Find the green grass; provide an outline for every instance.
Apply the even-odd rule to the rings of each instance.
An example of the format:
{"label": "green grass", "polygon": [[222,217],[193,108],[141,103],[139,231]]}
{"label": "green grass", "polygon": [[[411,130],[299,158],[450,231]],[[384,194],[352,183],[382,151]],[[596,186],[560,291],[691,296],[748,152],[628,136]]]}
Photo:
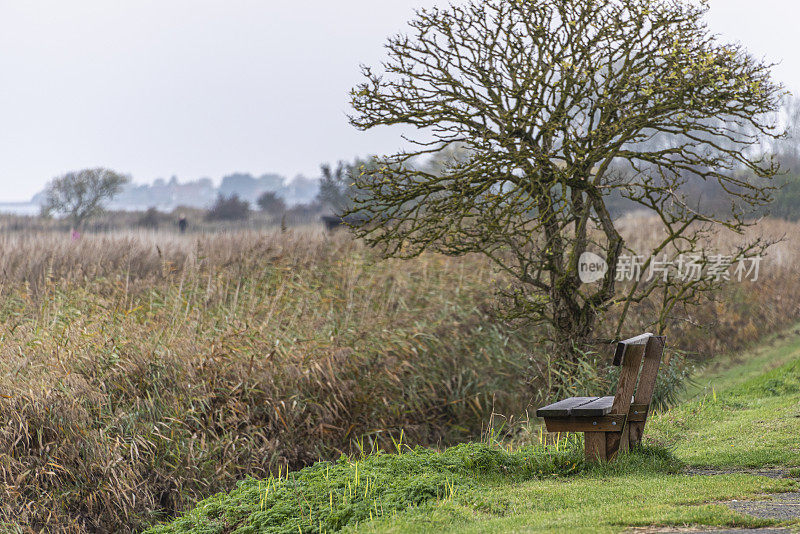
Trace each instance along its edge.
{"label": "green grass", "polygon": [[800,466],[800,442],[797,437],[800,433],[800,339],[797,328],[793,328],[791,337],[783,333],[759,343],[758,347],[746,353],[723,356],[701,372],[687,396],[690,400],[669,411],[654,418],[648,427],[648,439],[650,443],[669,447],[680,460],[690,465],[725,467]]}
{"label": "green grass", "polygon": [[[458,445],[441,453],[419,447],[399,454],[370,454],[358,459],[343,457],[337,462],[321,462],[297,472],[264,480],[248,479],[240,483],[234,491],[217,495],[200,503],[195,509],[170,525],[155,528],[150,532],[163,534],[177,532],[253,534],[257,532],[293,533],[335,531],[383,516],[396,516],[398,512],[416,508],[432,510],[440,504],[478,495],[484,486],[497,486],[532,479],[567,476],[594,468],[583,461],[579,440],[571,439],[554,452],[553,447],[528,447],[513,451],[481,444]],[[472,505],[496,506],[493,502],[479,503],[473,501]]]}
{"label": "green grass", "polygon": [[[673,449],[674,454],[681,460],[692,465],[727,467],[800,466],[800,359],[795,359],[787,364],[749,379],[743,378],[736,387],[712,392],[656,417],[648,428],[650,441]],[[793,342],[788,346],[780,347],[776,352],[779,357],[791,348],[795,357],[800,356],[797,342]]]}
{"label": "green grass", "polygon": [[764,498],[767,494],[798,489],[796,482],[737,473],[702,476],[684,475],[684,465],[728,468],[800,465],[800,339],[773,343],[744,364],[718,367],[710,391],[696,392],[694,399],[653,418],[647,427],[647,447],[603,466],[582,462],[581,440],[571,437],[558,448],[540,445],[512,450],[489,444],[464,445],[439,453],[421,448],[394,455],[380,454],[319,464],[278,479],[244,481],[232,492],[211,497],[177,521],[151,529],[151,533],[239,534],[343,531],[370,532],[620,532],[631,526],[675,526],[688,525],[754,527],[775,524],[731,511],[723,501]]}
{"label": "green grass", "polygon": [[800,357],[800,324],[792,328],[772,335],[758,341],[755,346],[746,351],[718,355],[713,359],[694,376],[683,397],[686,401],[705,395],[713,395],[713,391],[723,391],[785,364]]}
{"label": "green grass", "polygon": [[387,518],[356,528],[355,532],[465,532],[620,532],[627,526],[659,525],[664,526],[695,524],[714,526],[756,527],[771,524],[767,521],[744,517],[723,505],[709,503],[744,496],[789,489],[791,483],[741,475],[728,475],[713,477],[668,476],[662,473],[633,473],[615,477],[584,476],[569,480],[547,480],[515,485],[498,485],[481,489],[481,500],[493,504],[497,512],[474,511],[468,498],[406,513],[402,518]]}

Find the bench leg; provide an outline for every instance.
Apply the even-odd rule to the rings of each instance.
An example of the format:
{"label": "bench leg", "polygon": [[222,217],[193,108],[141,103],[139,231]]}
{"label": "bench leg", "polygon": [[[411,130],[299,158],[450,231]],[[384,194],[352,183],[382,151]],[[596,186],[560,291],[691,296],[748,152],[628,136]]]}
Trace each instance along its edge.
{"label": "bench leg", "polygon": [[627,427],[621,432],[610,432],[606,433],[606,452],[608,460],[614,460],[618,454],[628,452],[630,444],[629,441],[629,431]]}
{"label": "bench leg", "polygon": [[630,448],[635,448],[641,445],[642,438],[645,424],[643,420],[629,423],[629,440]]}
{"label": "bench leg", "polygon": [[584,432],[585,444],[585,455],[587,461],[605,461],[608,459],[607,452],[607,445],[606,432]]}

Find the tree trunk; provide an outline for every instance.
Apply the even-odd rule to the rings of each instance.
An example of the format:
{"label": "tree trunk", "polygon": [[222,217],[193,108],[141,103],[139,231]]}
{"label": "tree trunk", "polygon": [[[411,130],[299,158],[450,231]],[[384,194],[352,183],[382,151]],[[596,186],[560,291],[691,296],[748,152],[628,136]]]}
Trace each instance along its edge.
{"label": "tree trunk", "polygon": [[[553,314],[557,321],[548,336],[550,341],[547,355],[549,364],[546,369],[547,377],[540,377],[531,383],[541,385],[543,378],[548,397],[589,393],[583,389],[583,379],[590,377],[574,375],[587,352],[593,348],[592,336],[594,329],[596,314],[593,310],[581,309],[577,312],[572,311],[572,306],[565,306],[558,315]],[[543,372],[540,366],[539,373]]]}

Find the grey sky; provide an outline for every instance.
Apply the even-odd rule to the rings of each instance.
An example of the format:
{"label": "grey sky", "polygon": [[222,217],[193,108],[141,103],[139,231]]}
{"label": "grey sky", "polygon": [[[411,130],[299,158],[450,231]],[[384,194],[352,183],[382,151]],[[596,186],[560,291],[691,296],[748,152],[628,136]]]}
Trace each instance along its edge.
{"label": "grey sky", "polygon": [[[51,178],[66,171],[92,166],[107,166],[132,175],[137,183],[175,175],[184,180],[208,176],[215,180],[233,171],[316,176],[319,163],[394,150],[402,143],[395,131],[357,132],[347,124],[348,90],[359,80],[358,63],[374,64],[382,57],[384,37],[401,30],[415,7],[432,4],[433,0],[293,0],[0,0],[0,201],[27,200]],[[774,73],[791,88],[800,88],[800,56],[797,52],[797,3],[789,0],[712,0],[711,29],[743,43],[754,53],[781,62]]]}

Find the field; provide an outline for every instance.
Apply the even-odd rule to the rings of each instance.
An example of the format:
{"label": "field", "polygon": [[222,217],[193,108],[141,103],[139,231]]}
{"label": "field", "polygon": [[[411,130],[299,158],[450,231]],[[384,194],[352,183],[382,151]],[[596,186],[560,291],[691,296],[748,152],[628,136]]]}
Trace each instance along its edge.
{"label": "field", "polygon": [[[553,368],[533,342],[535,331],[503,324],[492,317],[496,274],[484,259],[472,256],[453,258],[427,254],[411,261],[384,261],[343,232],[329,237],[314,227],[283,232],[242,230],[213,234],[136,231],[89,234],[74,242],[61,232],[6,232],[0,239],[0,331],[3,337],[0,379],[0,520],[9,531],[136,532],[192,508],[195,503],[250,476],[261,480],[346,454],[405,446],[444,447],[497,434],[517,448],[539,443],[538,429],[525,413],[548,395],[542,387]],[[800,286],[796,284],[800,226],[768,220],[757,231],[789,237],[771,252],[758,283],[731,283],[689,312],[675,317],[669,332],[673,347],[692,352],[688,360],[672,354],[680,372],[720,354],[731,354],[800,319]],[[647,226],[639,221],[628,228],[646,242]],[[655,455],[655,468],[675,468],[672,459]],[[514,455],[493,460],[489,461],[514,464]],[[541,379],[529,380],[532,367]],[[601,375],[595,387],[607,384]],[[566,469],[548,464],[541,469]]]}

